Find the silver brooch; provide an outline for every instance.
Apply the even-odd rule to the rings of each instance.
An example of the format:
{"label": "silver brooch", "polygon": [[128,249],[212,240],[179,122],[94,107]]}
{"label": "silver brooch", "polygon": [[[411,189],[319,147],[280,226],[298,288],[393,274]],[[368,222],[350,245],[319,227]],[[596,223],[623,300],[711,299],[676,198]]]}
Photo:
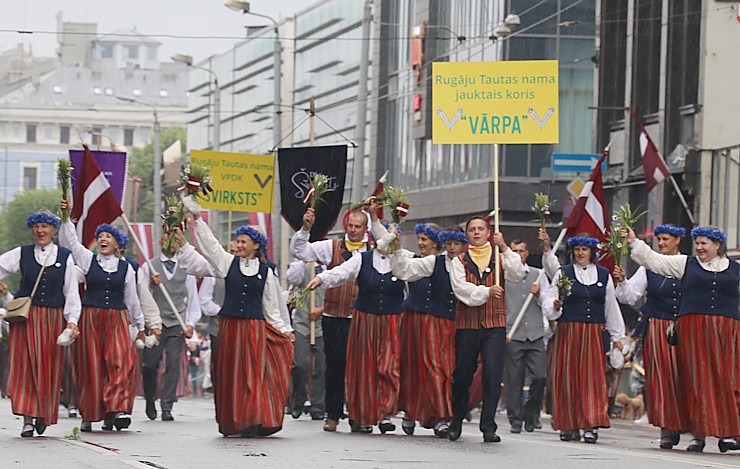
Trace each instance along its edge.
{"label": "silver brooch", "polygon": [[485,270],[486,273],[490,273],[491,272],[491,268],[489,267],[488,266]]}
{"label": "silver brooch", "polygon": [[260,273],[259,275],[258,273],[257,278],[261,280],[262,279],[262,275]]}
{"label": "silver brooch", "polygon": [[58,263],[55,263],[55,267],[59,268],[61,267],[61,263],[60,262],[56,262]]}
{"label": "silver brooch", "polygon": [[393,282],[397,281],[398,279],[396,276],[392,276],[391,279]]}
{"label": "silver brooch", "polygon": [[604,286],[603,285],[603,283],[601,282],[597,282],[597,286],[600,287]]}

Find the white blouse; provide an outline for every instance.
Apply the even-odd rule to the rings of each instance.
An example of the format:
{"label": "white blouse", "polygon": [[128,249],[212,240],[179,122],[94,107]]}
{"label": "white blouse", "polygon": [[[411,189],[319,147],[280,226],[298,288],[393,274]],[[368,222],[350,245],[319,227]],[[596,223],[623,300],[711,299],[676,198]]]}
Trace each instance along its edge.
{"label": "white blouse", "polygon": [[[75,266],[73,256],[69,256],[66,263],[63,287],[63,294],[65,299],[64,308],[64,316],[67,322],[77,324],[81,313],[81,303],[75,270]],[[21,247],[17,247],[1,255],[0,256],[0,279],[3,279],[9,275],[20,271],[21,251]],[[38,245],[34,245],[34,258],[39,265],[54,266],[57,262],[58,248],[53,242],[52,244],[42,247]]]}
{"label": "white blouse", "polygon": [[[70,220],[61,224],[59,232],[59,238],[60,244],[70,250],[78,267],[87,275],[94,257],[103,271],[111,273],[117,272],[119,263],[119,258],[115,256],[106,256],[99,254],[95,254],[84,246],[79,242],[75,228]],[[125,275],[124,292],[124,304],[126,305],[131,323],[140,331],[144,331],[144,318],[138,296],[137,289],[136,276],[132,266],[127,263],[127,270]]]}

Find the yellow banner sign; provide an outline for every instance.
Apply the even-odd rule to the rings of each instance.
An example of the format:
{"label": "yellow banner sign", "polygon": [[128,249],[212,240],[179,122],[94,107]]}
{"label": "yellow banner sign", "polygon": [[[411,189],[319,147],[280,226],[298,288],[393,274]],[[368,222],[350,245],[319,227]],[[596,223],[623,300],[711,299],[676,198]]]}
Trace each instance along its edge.
{"label": "yellow banner sign", "polygon": [[460,62],[433,62],[432,104],[433,108],[432,140],[434,144],[535,143],[557,143],[559,135],[558,104],[558,61],[542,61]]}
{"label": "yellow banner sign", "polygon": [[192,150],[190,158],[191,163],[204,166],[210,170],[213,181],[212,186],[214,190],[199,201],[204,208],[245,212],[256,212],[271,213],[273,209],[273,197],[275,160],[274,156],[265,155],[243,154],[198,150]]}

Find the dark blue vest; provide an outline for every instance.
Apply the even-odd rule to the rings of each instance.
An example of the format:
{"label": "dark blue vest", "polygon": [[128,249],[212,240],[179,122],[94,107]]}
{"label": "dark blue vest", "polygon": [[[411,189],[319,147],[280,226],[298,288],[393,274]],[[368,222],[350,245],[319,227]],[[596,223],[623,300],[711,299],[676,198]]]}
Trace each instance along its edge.
{"label": "dark blue vest", "polygon": [[[58,308],[64,306],[65,300],[63,289],[66,266],[70,251],[62,247],[58,247],[57,259],[55,263],[45,268],[31,304],[39,306]],[[34,245],[26,245],[21,247],[21,257],[20,261],[21,273],[21,280],[19,288],[14,297],[25,297],[30,296],[42,265],[35,260]],[[42,253],[42,259],[48,254]]]}
{"label": "dark blue vest", "polygon": [[677,317],[682,294],[681,289],[681,280],[662,276],[646,269],[647,279],[647,290],[646,301],[641,310],[646,318],[654,318],[666,320],[675,320]]}
{"label": "dark blue vest", "polygon": [[606,323],[605,314],[605,303],[606,291],[609,273],[608,270],[600,266],[596,266],[597,270],[597,283],[587,286],[582,284],[576,279],[574,267],[571,263],[561,268],[561,270],[572,282],[572,290],[570,295],[563,299],[563,312],[558,321],[567,322],[602,323]]}
{"label": "dark blue vest", "polygon": [[251,276],[243,275],[240,269],[240,257],[235,256],[225,279],[225,293],[224,302],[221,309],[218,314],[246,319],[253,319],[264,320],[263,307],[262,308],[263,294],[267,279],[268,272],[268,268],[265,264],[259,263],[258,274]]}
{"label": "dark blue vest", "polygon": [[740,314],[738,310],[738,305],[740,301],[740,294],[738,290],[740,283],[740,264],[730,259],[729,268],[721,272],[710,272],[702,268],[697,259],[692,256],[687,259],[685,271],[682,281],[683,294],[679,311],[679,316],[694,313],[699,314],[727,316],[736,319],[740,319]]}
{"label": "dark blue vest", "polygon": [[357,279],[357,283],[359,288],[357,297],[352,306],[359,311],[370,314],[383,315],[400,314],[402,310],[405,282],[398,279],[390,272],[383,274],[378,273],[373,266],[373,251],[361,253],[362,259],[361,268]]}
{"label": "dark blue vest", "polygon": [[129,265],[125,260],[119,259],[117,272],[108,273],[104,271],[98,263],[96,256],[93,256],[89,270],[86,276],[86,292],[82,302],[82,306],[89,306],[97,308],[123,310],[127,309],[124,299],[125,279]]}
{"label": "dark blue vest", "polygon": [[430,314],[436,317],[440,317],[452,320],[455,319],[457,301],[452,290],[448,272],[445,265],[445,255],[436,255],[434,270],[432,276],[408,283],[409,289],[409,295],[403,303],[402,308],[417,312]]}

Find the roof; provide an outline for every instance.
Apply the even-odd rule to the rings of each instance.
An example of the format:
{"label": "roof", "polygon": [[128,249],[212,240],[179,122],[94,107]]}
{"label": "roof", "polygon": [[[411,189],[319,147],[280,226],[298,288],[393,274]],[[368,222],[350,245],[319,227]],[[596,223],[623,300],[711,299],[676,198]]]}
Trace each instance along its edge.
{"label": "roof", "polygon": [[121,43],[130,44],[153,45],[161,45],[161,42],[142,34],[135,29],[123,28],[124,29],[119,29],[111,33],[103,35],[96,39],[95,42],[100,43]]}

